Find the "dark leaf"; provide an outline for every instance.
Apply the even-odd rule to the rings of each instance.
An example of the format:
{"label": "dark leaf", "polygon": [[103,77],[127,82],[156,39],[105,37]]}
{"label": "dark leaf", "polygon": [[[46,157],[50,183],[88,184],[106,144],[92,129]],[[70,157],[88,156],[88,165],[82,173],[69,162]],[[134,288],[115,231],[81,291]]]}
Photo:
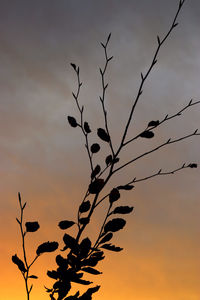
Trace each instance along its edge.
{"label": "dark leaf", "polygon": [[100,128],[98,128],[97,133],[97,134],[99,137],[101,139],[106,142],[110,142],[110,137],[106,132],[104,129]]}
{"label": "dark leaf", "polygon": [[120,198],[120,194],[117,188],[113,188],[109,195],[109,201],[111,204],[116,201]]}
{"label": "dark leaf", "polygon": [[92,194],[98,194],[102,189],[104,185],[104,180],[99,178],[100,179],[97,179],[91,183],[90,182],[89,189],[89,193]]}
{"label": "dark leaf", "polygon": [[75,224],[75,222],[66,220],[62,220],[64,221],[60,221],[58,225],[60,228],[60,229],[64,230],[69,228]]}
{"label": "dark leaf", "polygon": [[62,300],[67,294],[71,288],[71,285],[69,281],[62,282],[60,281],[55,283],[57,283],[57,285],[54,284],[53,288],[54,286],[54,288],[57,287],[58,289],[58,296],[57,300]]}
{"label": "dark leaf", "polygon": [[55,251],[58,247],[58,243],[56,242],[49,242],[49,241],[44,243],[40,245],[39,245],[36,251],[37,255],[39,255],[43,253],[50,252],[51,252]]}
{"label": "dark leaf", "polygon": [[113,219],[109,221],[108,222],[105,226],[104,228],[104,232],[106,233],[110,231],[113,232],[119,231],[120,230],[125,226],[126,222],[124,219],[120,218],[117,218]]}
{"label": "dark leaf", "polygon": [[92,153],[97,153],[100,149],[100,145],[97,143],[93,143],[95,144],[92,144],[90,149]]}
{"label": "dark leaf", "polygon": [[87,225],[89,223],[90,219],[87,217],[83,217],[85,218],[80,218],[79,221],[79,223],[83,225]]}
{"label": "dark leaf", "polygon": [[93,282],[81,279],[76,278],[78,279],[73,279],[73,283],[74,282],[84,285],[88,285],[92,283],[93,283]]}
{"label": "dark leaf", "polygon": [[47,276],[53,279],[57,280],[58,278],[58,273],[56,271],[52,270],[53,271],[47,271]]}
{"label": "dark leaf", "polygon": [[66,234],[63,236],[63,240],[66,246],[65,246],[63,250],[65,250],[69,248],[74,252],[74,251],[77,252],[78,250],[78,244],[75,238],[74,238],[68,234]]}
{"label": "dark leaf", "polygon": [[99,243],[101,244],[109,241],[112,239],[113,235],[110,231],[109,233],[108,233],[101,239]]}
{"label": "dark leaf", "polygon": [[135,187],[133,185],[127,184],[128,185],[123,185],[122,187],[122,185],[117,187],[117,189],[122,190],[131,190]]}
{"label": "dark leaf", "polygon": [[154,127],[158,126],[160,122],[158,121],[160,120],[155,120],[157,121],[151,121],[148,123],[148,127]]}
{"label": "dark leaf", "polygon": [[35,222],[27,222],[25,223],[26,231],[29,232],[33,232],[37,231],[40,227],[38,222],[37,221]]}
{"label": "dark leaf", "polygon": [[149,139],[154,137],[154,133],[151,131],[145,131],[141,133],[140,136],[140,137],[147,138]]}
{"label": "dark leaf", "polygon": [[103,273],[93,268],[89,267],[85,267],[81,269],[83,270],[81,271],[84,271],[91,274],[96,275],[102,274]]}
{"label": "dark leaf", "polygon": [[79,290],[75,295],[69,296],[64,299],[65,300],[76,300],[80,298],[78,298],[79,294]]}
{"label": "dark leaf", "polygon": [[103,253],[104,255],[103,251],[101,251],[96,253],[95,253],[90,256],[90,257],[86,259],[81,262],[82,266],[88,266],[95,267],[98,263],[99,261],[104,259]]}
{"label": "dark leaf", "polygon": [[91,133],[91,130],[89,126],[88,122],[84,122],[84,129],[86,133]]}
{"label": "dark leaf", "polygon": [[198,165],[196,163],[192,163],[188,165],[190,166],[188,167],[193,168],[197,168]]}
{"label": "dark leaf", "polygon": [[90,201],[89,200],[84,202],[80,205],[79,210],[79,212],[82,213],[86,212],[90,209],[91,205]]}
{"label": "dark leaf", "polygon": [[91,242],[89,238],[86,238],[82,240],[79,246],[80,250],[79,255],[80,253],[80,257],[82,257],[82,258],[87,256],[91,248]]}
{"label": "dark leaf", "polygon": [[119,158],[116,158],[114,159],[113,160],[114,165],[115,163],[119,162],[120,159]]}
{"label": "dark leaf", "polygon": [[92,172],[91,175],[91,179],[94,179],[96,176],[97,175],[100,173],[101,169],[102,168],[98,165],[96,165],[96,166]]}
{"label": "dark leaf", "polygon": [[101,286],[95,286],[97,287],[90,288],[83,294],[82,295],[82,296],[77,299],[81,300],[92,300],[92,294],[98,291],[100,287]]}
{"label": "dark leaf", "polygon": [[76,119],[74,117],[68,116],[67,119],[68,117],[68,121],[71,126],[75,128],[76,127],[78,126]]}
{"label": "dark leaf", "polygon": [[38,276],[34,275],[30,275],[31,276],[27,276],[29,277],[27,278],[38,279]]}
{"label": "dark leaf", "polygon": [[46,290],[47,293],[49,293],[53,291],[53,289],[50,289],[45,286],[44,286]]}
{"label": "dark leaf", "polygon": [[12,259],[13,263],[17,265],[20,271],[25,272],[27,271],[24,264],[22,260],[18,258],[17,254],[16,253],[13,257],[12,255]]}
{"label": "dark leaf", "polygon": [[68,260],[67,259],[62,257],[61,255],[57,255],[56,258],[56,262],[59,267],[62,267],[67,269],[68,265]]}
{"label": "dark leaf", "polygon": [[73,68],[76,72],[76,65],[74,63],[70,63],[70,64]]}
{"label": "dark leaf", "polygon": [[112,213],[115,214],[128,214],[132,212],[133,211],[133,207],[125,206],[118,206],[120,207],[116,207]]}
{"label": "dark leaf", "polygon": [[100,247],[111,251],[118,252],[124,249],[120,247],[116,247],[115,245],[109,244],[105,244]]}
{"label": "dark leaf", "polygon": [[112,155],[108,155],[105,160],[107,166],[111,164],[112,162]]}

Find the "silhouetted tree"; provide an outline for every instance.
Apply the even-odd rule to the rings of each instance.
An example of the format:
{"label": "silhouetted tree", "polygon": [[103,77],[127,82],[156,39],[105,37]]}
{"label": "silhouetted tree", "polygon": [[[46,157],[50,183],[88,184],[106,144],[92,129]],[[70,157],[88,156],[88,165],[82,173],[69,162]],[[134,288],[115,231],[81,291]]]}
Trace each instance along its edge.
{"label": "silhouetted tree", "polygon": [[[197,163],[184,164],[170,171],[164,171],[161,169],[154,173],[142,178],[134,178],[117,186],[113,186],[109,193],[105,194],[104,189],[112,176],[136,161],[154,152],[171,144],[177,143],[190,137],[200,135],[197,130],[187,135],[174,139],[170,138],[166,141],[151,149],[132,158],[124,163],[120,164],[120,153],[131,143],[137,139],[151,139],[155,137],[155,132],[160,125],[182,115],[184,111],[199,103],[200,101],[193,102],[192,100],[185,106],[177,112],[171,115],[166,115],[163,119],[149,121],[142,131],[128,140],[127,135],[137,105],[144,88],[145,83],[156,63],[159,52],[161,48],[174,29],[178,25],[177,19],[185,0],[180,0],[178,6],[174,19],[167,33],[163,38],[157,37],[157,47],[149,67],[145,74],[141,73],[141,80],[135,100],[134,100],[122,135],[117,146],[113,144],[113,140],[108,127],[108,118],[105,103],[105,98],[108,85],[106,82],[105,75],[109,64],[113,57],[108,55],[108,45],[112,34],[109,34],[105,43],[101,43],[105,57],[105,64],[100,70],[102,89],[102,94],[100,97],[104,119],[104,123],[101,128],[97,128],[96,133],[99,139],[99,143],[90,144],[90,136],[94,130],[84,118],[84,108],[79,101],[79,96],[82,84],[80,77],[80,68],[73,63],[71,65],[77,77],[77,91],[72,93],[74,99],[80,116],[79,119],[72,116],[68,116],[68,121],[71,127],[80,129],[83,135],[89,161],[91,175],[83,198],[78,209],[77,221],[67,220],[62,220],[58,225],[61,230],[66,230],[76,223],[78,230],[75,236],[65,233],[63,237],[64,246],[62,255],[58,254],[56,257],[56,262],[57,266],[56,270],[47,271],[47,275],[55,281],[52,288],[46,288],[46,290],[52,300],[91,300],[93,294],[99,290],[100,286],[89,288],[81,296],[78,290],[75,295],[68,295],[70,291],[72,283],[77,283],[88,286],[93,283],[82,277],[87,273],[95,275],[102,273],[96,268],[99,262],[104,259],[104,251],[109,251],[120,252],[123,248],[112,244],[112,239],[115,233],[124,228],[126,221],[123,217],[119,217],[119,215],[125,215],[133,212],[133,207],[125,206],[118,206],[117,203],[121,196],[121,191],[129,191],[133,189],[136,183],[158,176],[173,174],[187,168],[197,168]],[[21,221],[17,220],[20,225],[22,236],[24,256],[24,263],[17,256],[13,256],[13,262],[17,264],[25,280],[28,298],[31,290],[27,286],[28,278],[36,278],[28,275],[30,268],[41,252],[45,252],[46,243],[39,246],[36,252],[37,256],[31,264],[27,264],[25,251],[24,240],[25,233],[29,231],[36,231],[39,227],[38,222],[26,223],[26,232],[23,234],[22,225],[23,207],[20,200],[21,214]],[[97,239],[93,241],[88,237],[82,238],[83,232],[89,225],[94,212],[103,202],[107,202],[107,210],[102,224],[97,235]],[[94,156],[101,150],[101,143],[107,143],[109,148],[109,152],[101,163],[96,165],[94,162]],[[53,241],[53,246],[50,250],[55,250],[58,245]]]}

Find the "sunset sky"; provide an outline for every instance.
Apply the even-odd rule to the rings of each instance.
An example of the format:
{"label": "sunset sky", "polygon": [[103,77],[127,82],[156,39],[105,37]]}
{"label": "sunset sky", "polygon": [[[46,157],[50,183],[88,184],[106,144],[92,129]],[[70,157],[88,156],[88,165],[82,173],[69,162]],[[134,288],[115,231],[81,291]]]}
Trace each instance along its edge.
{"label": "sunset sky", "polygon": [[[92,130],[90,143],[99,141],[102,145],[101,153],[96,154],[95,162],[101,164],[109,153],[109,148],[96,136],[96,128],[104,126],[102,110],[99,99],[101,88],[99,69],[104,63],[104,54],[100,42],[105,42],[107,35],[112,32],[108,49],[109,55],[114,57],[110,63],[106,77],[109,84],[106,102],[110,131],[117,149],[132,104],[140,83],[140,72],[145,72],[151,61],[157,45],[156,35],[163,36],[168,30],[177,9],[178,0],[58,0],[22,0],[14,1],[0,0],[0,148],[1,174],[0,227],[1,234],[0,253],[0,300],[26,300],[23,278],[17,268],[11,261],[11,256],[16,253],[22,258],[21,242],[18,225],[15,219],[19,216],[17,193],[21,192],[22,200],[27,202],[24,221],[38,221],[41,227],[38,232],[27,235],[27,248],[29,259],[34,256],[35,250],[40,243],[54,240],[60,243],[60,250],[63,246],[62,238],[63,233],[57,226],[58,222],[65,219],[76,220],[77,209],[87,187],[90,175],[88,158],[84,145],[84,140],[79,128],[72,129],[67,122],[68,115],[80,118],[71,94],[76,88],[76,77],[69,63],[73,62],[80,66],[80,74],[83,84],[79,102],[85,106],[85,118],[89,123]],[[98,267],[104,275],[86,277],[101,285],[99,292],[94,296],[94,300],[200,300],[200,168],[183,170],[173,175],[156,177],[135,185],[131,192],[123,192],[118,204],[134,206],[134,212],[126,217],[127,223],[125,229],[115,234],[113,243],[125,249],[119,253],[112,253],[105,250],[106,258]],[[162,120],[166,114],[172,115],[187,105],[190,99],[200,100],[200,0],[187,0],[178,19],[179,24],[161,50],[158,61],[145,86],[128,133],[129,139],[144,129],[150,120]],[[166,172],[178,168],[184,163],[200,163],[200,135],[175,144],[169,145],[129,166],[113,178],[108,188],[123,184],[135,177],[140,178],[153,174],[161,168]],[[126,148],[120,157],[120,164],[164,142],[169,138],[178,138],[191,133],[200,126],[200,104],[185,111],[182,116],[165,123],[155,130],[155,138],[151,140],[138,139]],[[34,283],[31,300],[49,300],[43,285],[50,286],[53,281],[46,276],[46,271],[55,267],[55,253],[41,256],[33,268],[33,274],[40,276]],[[103,210],[107,208],[106,203],[95,214],[87,234],[95,238],[102,222]]]}

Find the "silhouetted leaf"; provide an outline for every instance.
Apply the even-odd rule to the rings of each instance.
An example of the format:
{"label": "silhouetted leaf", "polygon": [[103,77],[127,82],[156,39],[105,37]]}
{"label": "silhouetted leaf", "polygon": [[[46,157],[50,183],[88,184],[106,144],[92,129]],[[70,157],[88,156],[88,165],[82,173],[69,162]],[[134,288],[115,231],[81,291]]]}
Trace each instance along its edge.
{"label": "silhouetted leaf", "polygon": [[66,220],[62,220],[64,221],[60,221],[58,225],[60,228],[60,229],[64,230],[69,228],[75,224],[75,222]]}
{"label": "silhouetted leaf", "polygon": [[52,270],[53,271],[47,271],[47,276],[53,279],[57,280],[58,278],[58,273],[56,271]]}
{"label": "silhouetted leaf", "polygon": [[101,244],[109,241],[112,239],[113,235],[110,231],[109,233],[108,233],[101,239],[99,243]]}
{"label": "silhouetted leaf", "polygon": [[76,65],[74,63],[70,63],[70,64],[73,68],[76,72]]}
{"label": "silhouetted leaf", "polygon": [[92,294],[98,291],[100,287],[101,286],[95,286],[97,287],[90,288],[83,294],[77,299],[82,300],[92,300]]}
{"label": "silhouetted leaf", "polygon": [[148,123],[148,127],[155,127],[159,125],[160,124],[159,120],[155,120],[157,121],[151,121]]}
{"label": "silhouetted leaf", "polygon": [[82,258],[87,256],[91,248],[91,242],[89,238],[86,238],[82,240],[79,246],[80,251],[79,253]]}
{"label": "silhouetted leaf", "polygon": [[100,179],[95,179],[95,182],[94,180],[91,184],[90,182],[89,189],[89,193],[92,194],[98,194],[102,189],[104,185],[104,180],[99,178]]}
{"label": "silhouetted leaf", "polygon": [[79,290],[75,295],[69,296],[64,299],[65,300],[76,300],[80,298],[78,298],[79,294]]}
{"label": "silhouetted leaf", "polygon": [[37,231],[40,227],[38,222],[37,221],[35,222],[27,222],[25,223],[26,231],[29,232],[33,232]]}
{"label": "silhouetted leaf", "polygon": [[78,126],[76,119],[74,117],[68,116],[67,119],[68,117],[68,121],[72,128],[73,126],[74,128]]}
{"label": "silhouetted leaf", "polygon": [[111,204],[116,201],[120,198],[120,194],[117,188],[113,188],[109,195],[109,201]]}
{"label": "silhouetted leaf", "polygon": [[128,214],[132,212],[134,207],[124,206],[118,206],[120,207],[116,207],[112,213],[115,214]]}
{"label": "silhouetted leaf", "polygon": [[154,137],[154,133],[151,131],[145,131],[141,133],[140,136],[140,137],[147,138],[149,139]]}
{"label": "silhouetted leaf", "polygon": [[119,162],[120,159],[118,158],[114,158],[113,161],[114,164],[118,162]]}
{"label": "silhouetted leaf", "polygon": [[89,126],[88,122],[84,122],[84,129],[86,133],[91,133],[91,130]]}
{"label": "silhouetted leaf", "polygon": [[27,276],[29,277],[27,278],[38,279],[38,276],[34,275],[30,275],[31,276]]}
{"label": "silhouetted leaf", "polygon": [[98,128],[97,133],[97,134],[101,140],[106,141],[104,142],[109,142],[110,141],[110,137],[106,132],[104,129],[100,128]]}
{"label": "silhouetted leaf", "polygon": [[108,155],[105,160],[107,166],[111,164],[112,162],[112,155]]}
{"label": "silhouetted leaf", "polygon": [[101,169],[102,168],[98,165],[96,165],[96,166],[92,172],[91,175],[91,179],[93,180],[96,176],[97,175],[100,173]]}
{"label": "silhouetted leaf", "polygon": [[109,244],[105,244],[100,247],[111,251],[118,252],[124,249],[120,247],[116,247],[115,245]]}
{"label": "silhouetted leaf", "polygon": [[193,168],[197,168],[198,165],[196,163],[192,163],[188,165],[190,166],[188,167]]}
{"label": "silhouetted leaf", "polygon": [[81,269],[83,270],[81,271],[84,271],[91,274],[96,275],[102,274],[103,273],[93,268],[89,267],[85,267]]}
{"label": "silhouetted leaf", "polygon": [[113,232],[115,232],[122,229],[125,226],[126,222],[124,219],[120,218],[116,218],[114,219],[113,219],[109,221],[106,224],[104,228],[104,232],[106,233],[110,231]]}
{"label": "silhouetted leaf", "polygon": [[62,267],[67,269],[68,265],[68,260],[67,259],[62,257],[61,255],[57,255],[56,258],[56,262],[59,267]]}
{"label": "silhouetted leaf", "polygon": [[17,265],[20,271],[25,272],[27,271],[24,264],[22,260],[18,258],[17,254],[16,253],[13,257],[12,255],[12,259],[13,263]]}
{"label": "silhouetted leaf", "polygon": [[100,145],[97,143],[93,143],[95,144],[92,144],[90,149],[92,153],[97,153],[100,149]]}
{"label": "silhouetted leaf", "polygon": [[123,185],[122,187],[122,185],[117,187],[117,189],[122,190],[131,190],[135,187],[133,185],[129,184],[125,185]]}
{"label": "silhouetted leaf", "polygon": [[43,243],[40,245],[38,247],[36,251],[37,255],[41,255],[42,253],[51,252],[55,251],[58,247],[58,243],[56,242],[48,242],[50,241]]}
{"label": "silhouetted leaf", "polygon": [[87,225],[89,223],[90,219],[88,217],[84,217],[79,219],[79,223],[83,225]]}
{"label": "silhouetted leaf", "polygon": [[90,209],[91,205],[90,201],[89,200],[84,202],[79,206],[79,212],[82,213],[86,212]]}
{"label": "silhouetted leaf", "polygon": [[44,286],[46,290],[47,293],[49,293],[53,291],[53,289],[50,289],[45,286]]}
{"label": "silhouetted leaf", "polygon": [[78,244],[76,240],[76,239],[68,234],[66,234],[63,236],[63,240],[66,246],[64,247],[63,251],[69,248],[75,253],[76,251],[77,253],[79,246],[78,248]]}
{"label": "silhouetted leaf", "polygon": [[71,285],[69,281],[61,282],[63,281],[58,281],[53,285],[54,289],[58,289],[58,296],[57,300],[62,300],[67,294],[71,288]]}
{"label": "silhouetted leaf", "polygon": [[75,279],[72,281],[83,285],[88,285],[92,283],[93,283],[93,282],[81,279]]}

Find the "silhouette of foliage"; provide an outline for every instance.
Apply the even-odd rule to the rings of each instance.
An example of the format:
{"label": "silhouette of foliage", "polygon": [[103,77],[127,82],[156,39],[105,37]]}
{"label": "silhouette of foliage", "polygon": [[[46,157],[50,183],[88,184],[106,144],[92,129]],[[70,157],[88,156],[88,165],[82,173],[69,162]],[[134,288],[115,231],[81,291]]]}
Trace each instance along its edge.
{"label": "silhouette of foliage", "polygon": [[[60,221],[58,225],[61,230],[67,230],[76,223],[78,232],[73,236],[66,232],[63,236],[64,247],[61,249],[62,255],[55,255],[56,266],[55,270],[48,270],[46,275],[54,281],[52,288],[45,287],[48,294],[51,300],[92,300],[92,295],[99,290],[100,286],[88,288],[81,296],[79,290],[73,295],[68,295],[74,282],[86,286],[93,283],[84,278],[86,274],[99,275],[103,273],[96,266],[105,258],[104,251],[120,252],[124,249],[111,243],[116,233],[124,228],[126,221],[124,218],[111,218],[117,214],[126,215],[131,213],[134,208],[129,206],[115,206],[124,191],[131,191],[135,186],[139,182],[145,181],[157,176],[174,174],[179,171],[189,168],[198,168],[196,163],[184,164],[179,167],[172,170],[163,172],[161,169],[154,173],[142,178],[135,177],[127,182],[125,182],[118,186],[112,186],[109,193],[105,195],[104,188],[110,180],[112,176],[136,161],[155,152],[160,149],[194,136],[200,135],[197,129],[193,132],[175,139],[170,138],[166,141],[151,149],[132,158],[128,161],[120,163],[120,157],[121,151],[125,149],[127,145],[138,139],[141,141],[141,138],[150,139],[155,137],[154,130],[158,129],[160,125],[165,123],[181,115],[186,110],[191,107],[200,103],[200,101],[193,102],[192,100],[178,112],[171,115],[167,115],[162,119],[149,121],[147,126],[140,132],[131,138],[127,138],[127,134],[137,105],[143,91],[146,81],[157,62],[157,58],[161,48],[178,24],[177,19],[185,0],[179,0],[179,4],[175,16],[169,29],[162,39],[157,35],[157,47],[149,67],[145,74],[141,73],[141,81],[124,128],[123,133],[118,145],[114,145],[112,136],[109,129],[108,122],[108,115],[105,103],[106,92],[108,87],[105,77],[108,66],[113,57],[108,55],[108,45],[111,38],[111,32],[108,36],[105,43],[101,43],[104,53],[105,59],[105,63],[103,67],[99,69],[100,73],[102,89],[102,93],[99,98],[101,103],[104,121],[100,128],[95,129],[91,128],[89,124],[84,118],[84,106],[80,106],[79,99],[82,83],[80,79],[80,69],[76,64],[70,63],[77,77],[77,92],[71,92],[76,104],[80,118],[69,116],[67,118],[70,126],[74,128],[78,127],[83,135],[90,166],[90,176],[85,195],[78,207],[77,222],[66,220]],[[32,232],[39,230],[39,224],[36,222],[26,222],[26,231],[24,232],[22,228],[22,222],[23,210],[26,204],[22,205],[20,199],[21,217],[21,221],[17,219],[21,229],[24,255],[24,262],[15,254],[12,259],[22,273],[26,284],[27,295],[29,300],[29,295],[32,288],[28,288],[28,278],[37,279],[35,275],[29,275],[29,269],[35,261],[42,253],[55,251],[58,247],[58,242],[46,242],[38,246],[36,252],[37,256],[31,264],[27,264],[24,242],[25,233]],[[94,212],[104,201],[107,205],[107,210],[101,226],[97,233],[97,238],[93,241],[88,237],[83,238],[83,234],[89,224]],[[103,161],[98,164],[94,163],[94,153],[97,158],[101,148],[101,144],[105,142],[109,150],[107,154],[103,157]],[[91,133],[100,139],[100,143],[90,143],[90,137]]]}
{"label": "silhouette of foliage", "polygon": [[20,227],[20,231],[22,240],[23,260],[19,258],[16,254],[12,256],[12,262],[17,265],[18,268],[22,274],[23,278],[24,278],[26,291],[27,299],[28,300],[30,299],[30,294],[32,290],[33,286],[33,284],[32,283],[30,287],[29,285],[29,279],[36,279],[39,277],[35,275],[29,275],[31,267],[42,253],[55,251],[58,247],[58,243],[56,242],[48,242],[44,243],[38,247],[36,251],[36,255],[32,262],[28,263],[26,247],[25,246],[25,237],[28,232],[36,232],[40,227],[39,223],[37,221],[31,222],[27,222],[25,223],[25,227],[26,229],[24,231],[24,219],[23,221],[24,214],[24,210],[26,206],[26,203],[22,204],[21,196],[18,192],[18,197],[20,209],[20,219],[16,218],[16,220]]}

